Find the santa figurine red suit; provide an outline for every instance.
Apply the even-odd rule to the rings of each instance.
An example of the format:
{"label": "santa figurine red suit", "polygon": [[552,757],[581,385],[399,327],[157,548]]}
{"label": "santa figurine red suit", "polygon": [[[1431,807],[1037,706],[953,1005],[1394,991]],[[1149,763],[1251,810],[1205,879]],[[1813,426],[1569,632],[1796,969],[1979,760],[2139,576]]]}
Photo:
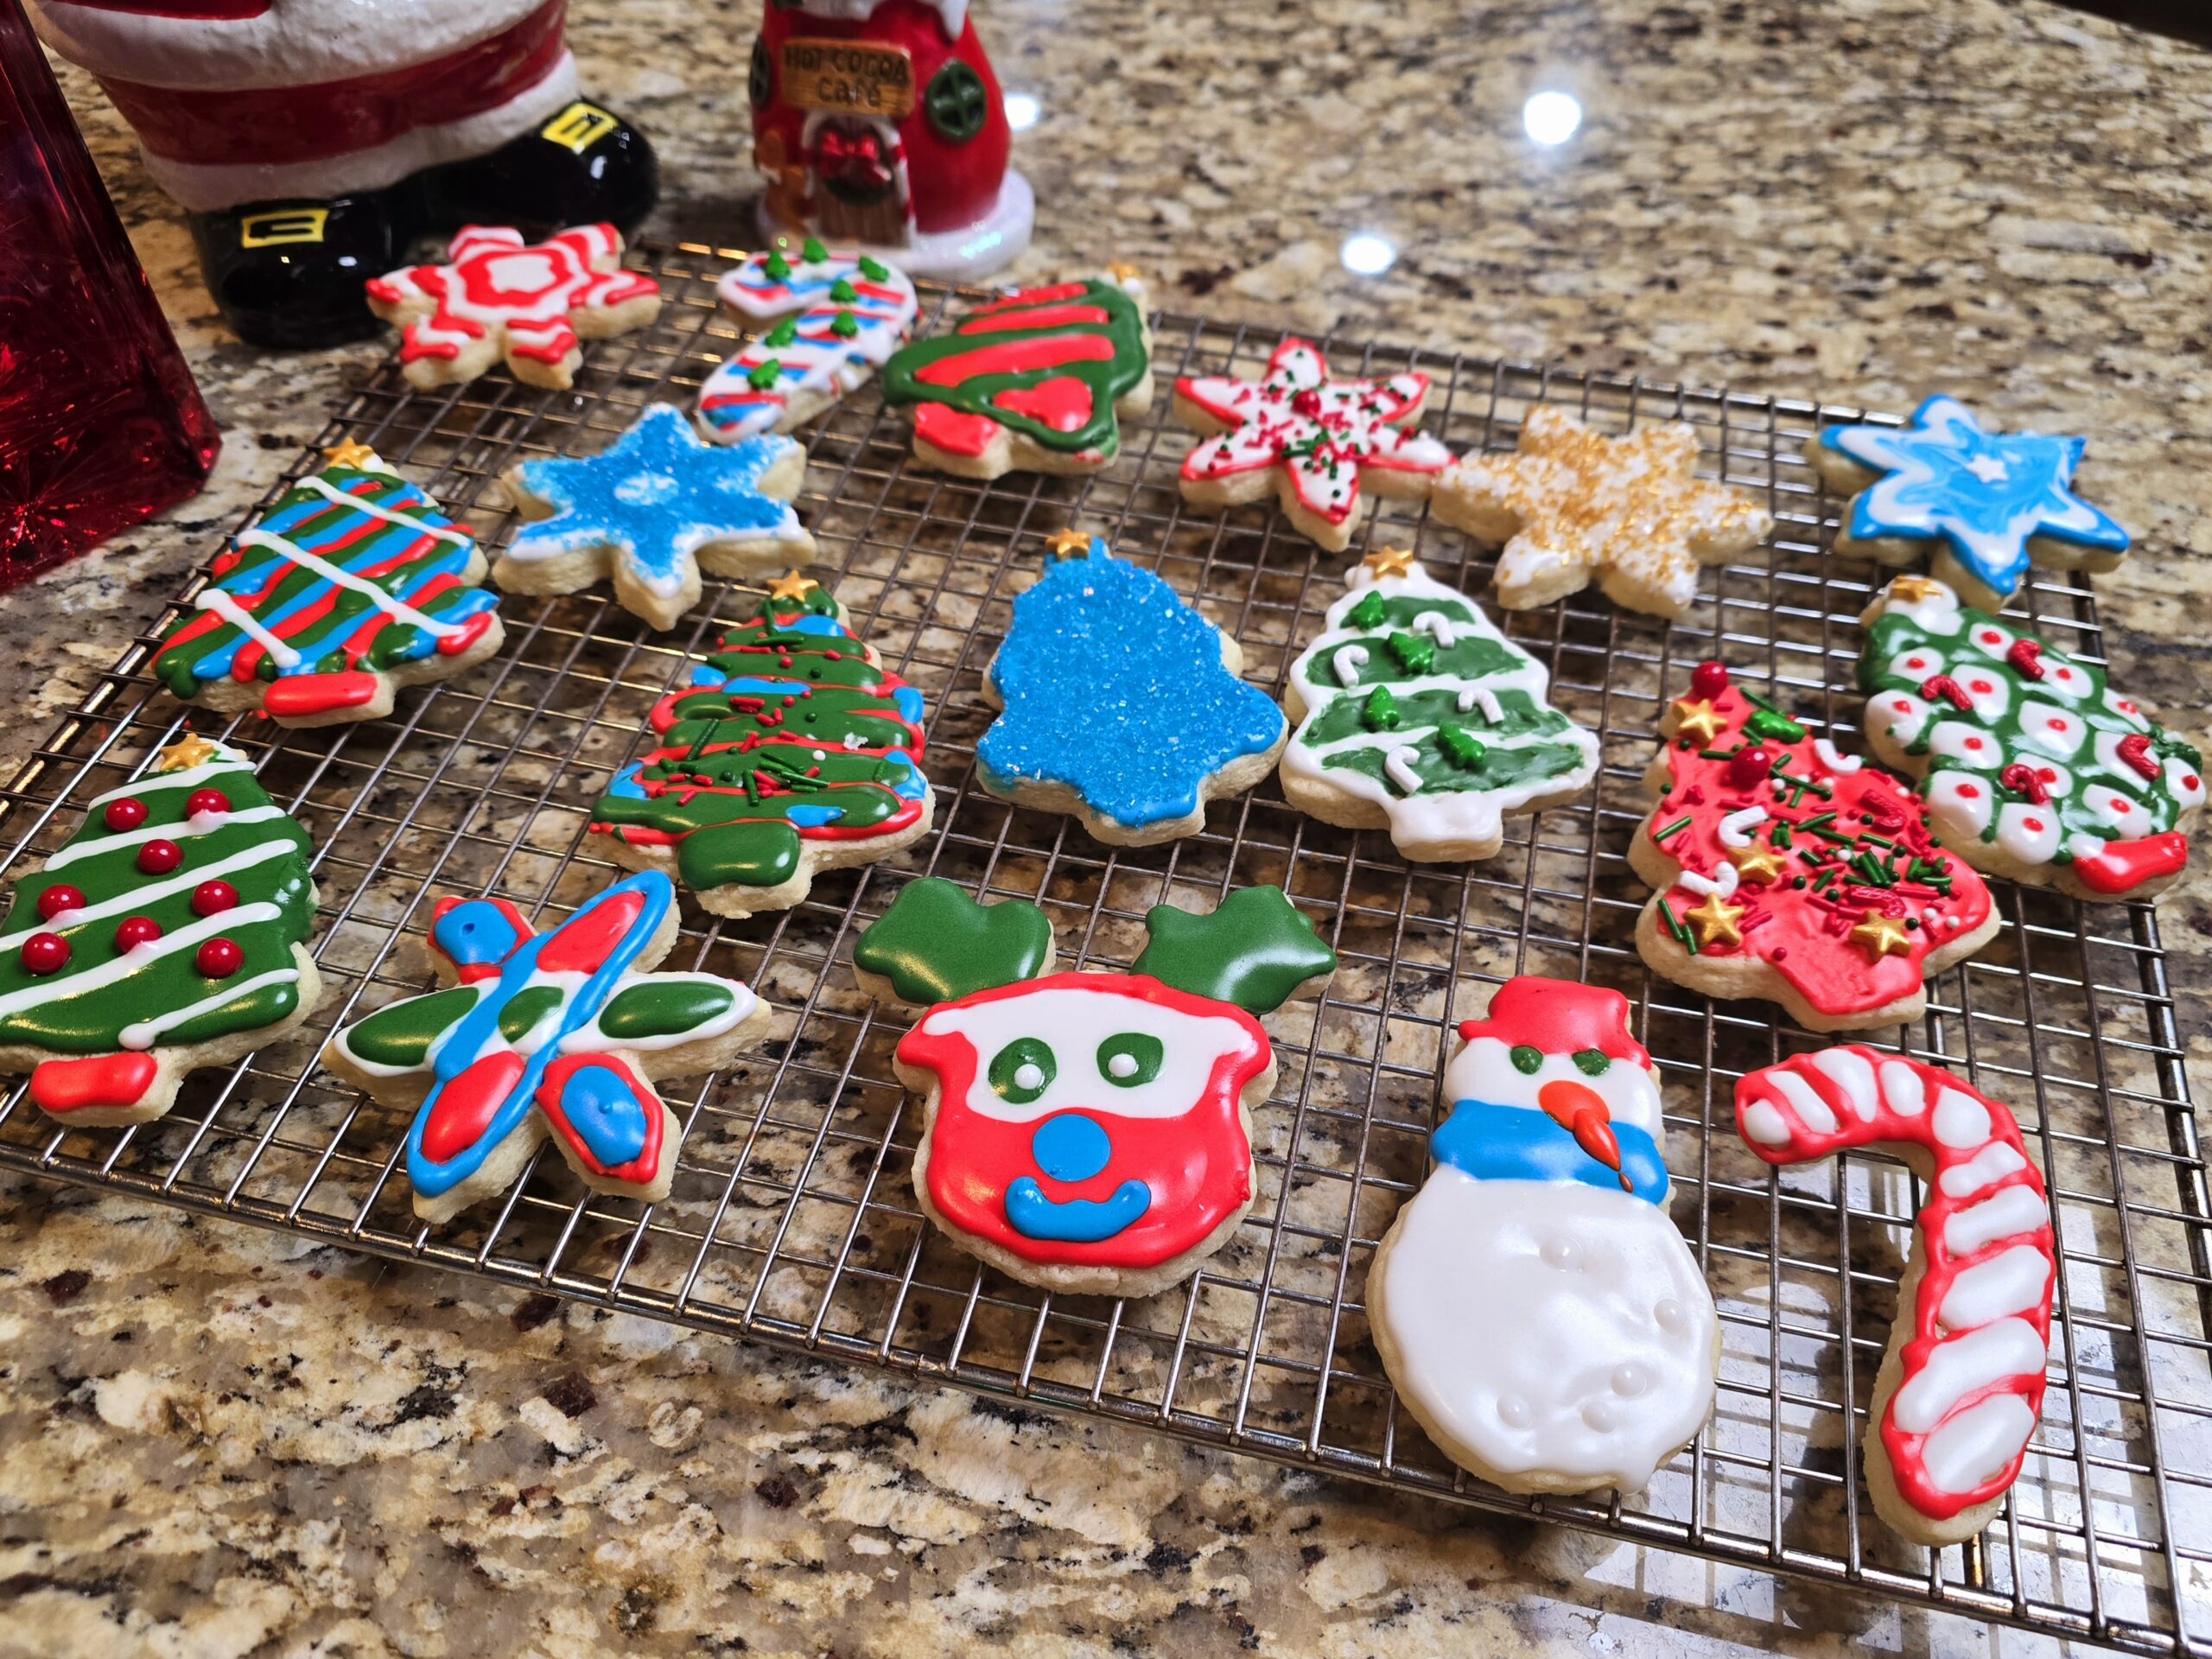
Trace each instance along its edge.
{"label": "santa figurine red suit", "polygon": [[1027,181],[1007,167],[1011,135],[1001,88],[967,13],[967,0],[770,0],[749,72],[757,164],[768,183],[760,217],[769,233],[803,234],[877,253],[913,275],[971,278],[1007,264],[1027,245],[1034,201]]}
{"label": "santa figurine red suit", "polygon": [[399,264],[410,242],[483,219],[537,233],[606,219],[632,231],[655,200],[658,164],[645,139],[616,116],[583,98],[563,35],[567,0],[28,0],[38,30],[55,52],[93,73],[138,136],[151,176],[188,211],[211,294],[239,334],[256,343],[304,346],[363,335],[378,327],[364,303],[363,281]]}

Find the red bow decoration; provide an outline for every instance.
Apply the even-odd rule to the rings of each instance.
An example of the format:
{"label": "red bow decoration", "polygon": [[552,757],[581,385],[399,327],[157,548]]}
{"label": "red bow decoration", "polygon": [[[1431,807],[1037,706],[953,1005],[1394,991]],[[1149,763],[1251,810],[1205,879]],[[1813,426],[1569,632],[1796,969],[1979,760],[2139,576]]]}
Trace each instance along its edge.
{"label": "red bow decoration", "polygon": [[817,165],[821,170],[854,182],[878,188],[890,181],[892,175],[882,157],[880,137],[871,130],[849,137],[831,127],[819,134],[816,155]]}

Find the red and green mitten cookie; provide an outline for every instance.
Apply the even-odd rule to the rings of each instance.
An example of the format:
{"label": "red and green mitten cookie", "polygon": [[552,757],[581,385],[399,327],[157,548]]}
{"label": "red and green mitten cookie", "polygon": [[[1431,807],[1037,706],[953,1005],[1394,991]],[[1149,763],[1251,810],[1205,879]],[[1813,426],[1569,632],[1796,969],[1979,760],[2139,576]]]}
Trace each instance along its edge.
{"label": "red and green mitten cookie", "polygon": [[1973,954],[1999,925],[1987,888],[1970,867],[1936,844],[1922,801],[1886,776],[1731,681],[1723,664],[1706,662],[1662,717],[1662,746],[1646,778],[1661,799],[1630,846],[1630,866],[1655,890],[1638,922],[1637,944],[1645,963],[1664,977],[1713,996],[1776,1001],[1808,1031],[1856,1030],[1916,1020],[1926,1007],[1925,980]]}

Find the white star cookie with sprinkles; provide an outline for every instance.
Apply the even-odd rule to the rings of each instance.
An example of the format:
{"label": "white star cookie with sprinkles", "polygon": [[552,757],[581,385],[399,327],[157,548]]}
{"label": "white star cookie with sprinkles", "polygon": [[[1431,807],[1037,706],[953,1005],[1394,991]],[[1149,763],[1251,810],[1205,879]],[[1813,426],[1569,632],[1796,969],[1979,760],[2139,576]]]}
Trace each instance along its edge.
{"label": "white star cookie with sprinkles", "polygon": [[1523,418],[1516,453],[1508,455],[1471,454],[1455,463],[1439,482],[1433,499],[1435,516],[1484,543],[1503,545],[1494,580],[1499,603],[1508,609],[1534,609],[1578,593],[1592,582],[1622,607],[1670,619],[1681,617],[1695,601],[1699,569],[1758,547],[1773,529],[1772,515],[1745,492],[1693,475],[1700,453],[1696,429],[1678,421],[1645,426],[1622,438],[1604,436],[1556,405],[1537,404]]}
{"label": "white star cookie with sprinkles", "polygon": [[1442,443],[1413,429],[1431,390],[1428,376],[1409,371],[1377,380],[1334,378],[1319,346],[1293,337],[1275,349],[1264,378],[1254,382],[1221,375],[1184,378],[1177,382],[1174,407],[1186,426],[1211,436],[1192,450],[1182,467],[1179,485],[1184,500],[1202,511],[1216,512],[1279,495],[1284,512],[1299,531],[1332,552],[1348,548],[1365,512],[1368,494],[1424,499],[1451,459]]}
{"label": "white star cookie with sprinkles", "polygon": [[1493,857],[1502,847],[1504,814],[1533,813],[1587,790],[1599,761],[1596,739],[1549,705],[1546,668],[1498,632],[1471,600],[1432,578],[1408,553],[1385,549],[1353,569],[1345,594],[1329,608],[1325,630],[1294,664],[1283,702],[1296,728],[1281,761],[1283,790],[1291,804],[1324,822],[1351,828],[1387,828],[1401,855],[1424,862]]}
{"label": "white star cookie with sprinkles", "polygon": [[1865,722],[1871,747],[1885,763],[1916,778],[1939,841],[1985,874],[2056,889],[2088,902],[2149,899],[2177,880],[2188,863],[2188,829],[2207,797],[2200,750],[2152,722],[2137,703],[2109,689],[2102,669],[2073,657],[1999,617],[1963,606],[1952,588],[1929,577],[1896,577],[1861,617],[1871,631],[1858,679],[1869,697]]}
{"label": "white star cookie with sprinkles", "polygon": [[725,443],[804,426],[864,384],[905,340],[917,314],[917,298],[910,280],[894,267],[865,256],[833,253],[810,238],[794,262],[784,245],[754,254],[721,279],[717,290],[723,308],[749,326],[772,325],[709,375],[701,392],[700,416],[709,435]]}
{"label": "white star cookie with sprinkles", "polygon": [[1933,544],[1932,573],[1972,606],[1995,613],[2018,592],[2031,563],[2051,569],[2101,571],[2116,568],[2130,544],[2128,534],[2116,521],[2075,494],[2071,482],[2086,446],[2084,438],[1988,432],[1964,404],[1941,395],[1923,401],[1906,428],[1856,425],[1824,427],[1805,456],[1833,490],[1854,493],[1834,541],[1836,552],[1906,565]]}

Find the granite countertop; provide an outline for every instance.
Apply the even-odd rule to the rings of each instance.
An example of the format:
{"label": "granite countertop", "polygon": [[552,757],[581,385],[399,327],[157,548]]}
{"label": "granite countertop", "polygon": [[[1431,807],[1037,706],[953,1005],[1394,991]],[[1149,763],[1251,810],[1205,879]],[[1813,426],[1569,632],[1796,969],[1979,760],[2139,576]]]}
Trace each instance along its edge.
{"label": "granite countertop", "polygon": [[[1916,1611],[1876,1609],[1738,1571],[1368,1491],[1103,1425],[1077,1424],[131,1203],[0,1181],[0,1654],[328,1655],[740,1651],[919,1655],[1017,1638],[1024,1651],[1504,1652],[2045,1651],[2056,1644]],[[2092,434],[2084,490],[2135,531],[2140,551],[2096,586],[2117,673],[2180,729],[2212,733],[2212,688],[2192,611],[2211,588],[2205,241],[2212,206],[2212,56],[2036,3],[1750,0],[1709,7],[1605,0],[1186,9],[982,0],[978,17],[1004,80],[1042,105],[1016,150],[1043,203],[1040,238],[1017,276],[1124,258],[1160,274],[1166,303],[1261,324],[1434,339],[1464,348],[1898,409],[1942,387],[2000,422]],[[326,404],[383,346],[276,358],[229,340],[199,290],[187,236],[99,92],[72,71],[65,85],[228,441],[215,484],[195,503],[1,602],[7,772],[322,423]],[[753,187],[743,69],[761,0],[574,0],[570,35],[590,90],[652,131],[667,169],[658,234],[742,241]],[[2212,1052],[2212,837],[2201,831],[2194,874],[2163,906],[2183,1028],[2200,1065]],[[1588,109],[1584,131],[1552,151],[1522,136],[1521,105],[1539,87],[1570,90]],[[1341,240],[1376,232],[1403,251],[1378,278],[1339,268]]]}

